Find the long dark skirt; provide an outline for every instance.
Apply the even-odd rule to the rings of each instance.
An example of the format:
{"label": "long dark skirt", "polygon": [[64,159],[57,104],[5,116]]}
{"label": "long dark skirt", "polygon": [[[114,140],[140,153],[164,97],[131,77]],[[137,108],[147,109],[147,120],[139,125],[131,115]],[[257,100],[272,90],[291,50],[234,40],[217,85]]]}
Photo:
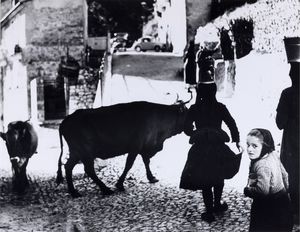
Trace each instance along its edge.
{"label": "long dark skirt", "polygon": [[240,164],[241,158],[241,154],[236,155],[232,152],[228,146],[223,143],[215,143],[210,145],[202,144],[194,144],[189,151],[187,160],[181,176],[180,188],[192,190],[197,190],[205,188],[208,186],[214,186],[224,181],[224,179],[230,179],[238,172]]}
{"label": "long dark skirt", "polygon": [[290,199],[287,193],[278,193],[276,195],[261,199],[254,199],[252,205],[251,209],[250,226],[249,231],[262,232],[268,232],[266,231],[275,232],[281,232],[292,231],[293,226]]}

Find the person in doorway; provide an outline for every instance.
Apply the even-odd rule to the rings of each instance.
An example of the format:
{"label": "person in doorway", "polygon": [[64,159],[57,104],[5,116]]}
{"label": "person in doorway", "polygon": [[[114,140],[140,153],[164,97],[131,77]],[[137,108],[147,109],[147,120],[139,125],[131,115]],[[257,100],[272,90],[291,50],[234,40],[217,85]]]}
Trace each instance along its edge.
{"label": "person in doorway", "polygon": [[192,40],[189,42],[189,46],[187,52],[184,57],[184,79],[186,84],[191,85],[195,85],[196,83],[196,62],[195,47],[194,40]]}
{"label": "person in doorway", "polygon": [[[216,100],[217,85],[212,81],[198,83],[196,103],[190,107],[186,120],[184,130],[185,134],[191,136],[190,143],[194,144],[191,148],[183,171],[181,177],[180,188],[192,190],[202,190],[202,194],[206,211],[201,214],[201,218],[209,223],[215,220],[214,213],[225,212],[228,208],[227,202],[221,202],[225,176],[223,172],[224,168],[224,154],[228,154],[229,148],[225,143],[230,141],[229,137],[226,132],[221,129],[222,122],[225,122],[230,130],[232,142],[235,142],[237,147],[240,148],[239,141],[239,132],[234,119],[229,112],[226,106]],[[212,79],[212,72],[208,70],[205,75],[210,75]],[[236,158],[240,161],[241,155]],[[197,129],[194,129],[194,122]],[[201,72],[204,76],[205,71]],[[202,79],[208,80],[208,77]],[[239,161],[238,165],[237,172],[239,167]]]}
{"label": "person in doorway", "polygon": [[288,193],[288,175],[280,160],[279,155],[275,152],[274,141],[269,130],[257,128],[250,131],[247,136],[247,152],[251,161],[249,171],[248,183],[244,190],[244,195],[253,199],[251,209],[250,224],[249,231],[258,231],[256,232],[265,231],[263,232],[272,231],[292,231],[293,226],[290,199]]}
{"label": "person in doorway", "polygon": [[283,130],[283,133],[281,147],[281,152],[280,154],[281,160],[289,175],[290,194],[292,203],[294,218],[295,222],[299,224],[299,181],[299,155],[300,157],[299,148],[299,126],[299,82],[300,76],[299,72],[300,62],[291,62],[290,64],[291,66],[289,75],[292,83],[291,87],[284,89],[281,94],[279,102],[277,107],[276,122],[278,128]]}

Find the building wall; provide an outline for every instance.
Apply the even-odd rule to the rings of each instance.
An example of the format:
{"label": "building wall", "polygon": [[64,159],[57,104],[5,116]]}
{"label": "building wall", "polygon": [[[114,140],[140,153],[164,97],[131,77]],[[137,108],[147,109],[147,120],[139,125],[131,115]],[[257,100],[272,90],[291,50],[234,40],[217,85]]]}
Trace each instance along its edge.
{"label": "building wall", "polygon": [[187,32],[186,34],[187,29],[186,18],[186,1],[184,0],[173,0],[171,3],[171,13],[170,11],[171,24],[170,35],[172,43],[174,48],[173,52],[182,55],[186,44]]}
{"label": "building wall", "polygon": [[30,116],[28,108],[30,104],[29,102],[28,85],[27,73],[26,66],[23,61],[21,53],[15,53],[15,46],[25,47],[26,43],[25,31],[26,17],[23,8],[19,8],[1,23],[2,28],[1,47],[1,51],[4,55],[6,61],[1,62],[2,70],[3,70],[1,78],[2,84],[2,106],[1,113],[2,123],[5,129],[9,122],[19,120],[28,120]]}
{"label": "building wall", "polygon": [[29,120],[30,116],[28,108],[29,104],[28,83],[26,72],[26,67],[22,63],[21,59],[21,55],[18,54],[10,57],[12,68],[6,68],[6,74],[3,83],[3,93],[4,97],[3,106],[3,122],[5,129],[9,122],[19,120]]}
{"label": "building wall", "polygon": [[[14,80],[15,86],[22,85],[23,92],[21,97],[15,98],[20,100],[17,105],[24,107],[24,113],[26,110],[27,119],[30,117],[37,118],[41,123],[45,118],[45,106],[44,83],[48,81],[55,81],[57,77],[57,72],[62,56],[67,56],[67,50],[69,56],[71,56],[81,64],[83,63],[85,43],[85,30],[86,4],[85,0],[62,0],[58,1],[46,0],[32,0],[20,4],[16,11],[10,15],[10,17],[5,19],[5,23],[1,23],[2,35],[2,40],[1,49],[13,64],[2,74],[4,81],[4,90],[8,87],[7,80]],[[20,110],[7,100],[8,96],[12,96],[10,93],[4,92],[4,100],[5,115],[10,119],[16,118],[11,114],[6,112],[16,109]],[[15,44],[21,46],[22,52],[17,58],[13,57]],[[31,93],[35,99],[31,99]],[[26,119],[23,116],[19,119]],[[25,82],[19,80],[26,80]],[[31,87],[36,89],[30,89]],[[37,109],[31,107],[37,107]]]}
{"label": "building wall", "polygon": [[[61,56],[66,56],[67,46],[69,49],[69,55],[75,58],[76,60],[81,61],[84,50],[84,17],[82,0],[66,0],[62,1],[40,0],[34,0],[31,6],[34,10],[27,8],[27,12],[28,18],[26,28],[26,35],[28,39],[28,42],[26,50],[26,60],[30,63],[29,68],[29,75],[31,79],[38,77],[38,78],[42,78],[38,73],[42,71],[44,79],[52,79],[56,78],[56,73]],[[37,68],[43,69],[38,72]]]}
{"label": "building wall", "polygon": [[210,21],[210,13],[212,0],[203,0],[199,1],[191,0],[186,0],[186,10],[187,30],[187,42],[194,38],[196,34],[197,29],[201,26],[203,26]]}
{"label": "building wall", "polygon": [[12,3],[11,5],[11,0],[1,0],[0,7],[0,16],[4,17],[3,16],[11,9]]}
{"label": "building wall", "polygon": [[92,69],[82,69],[79,73],[78,84],[76,85],[69,86],[69,105],[68,114],[70,114],[74,112],[74,111],[78,109],[82,109],[93,108],[94,101],[95,99],[98,82],[99,79],[98,72]]}
{"label": "building wall", "polygon": [[195,37],[197,29],[202,26],[209,22],[210,18],[211,4],[213,0],[203,0],[199,1],[191,0],[158,0],[156,3],[155,8],[158,13],[156,20],[158,24],[158,36],[160,41],[165,42],[171,42],[174,48],[173,52],[182,55],[185,48],[189,41]]}
{"label": "building wall", "polygon": [[173,52],[177,54],[182,55],[186,44],[186,21],[185,0],[157,0],[155,7],[157,14],[155,18],[158,25],[157,31],[158,33],[158,40],[164,43],[172,44],[173,48]]}
{"label": "building wall", "polygon": [[25,31],[26,23],[26,13],[23,7],[21,7],[17,9],[8,17],[1,23],[2,31],[1,46],[4,50],[8,57],[14,54],[14,48],[17,43],[19,46],[24,48],[26,45],[26,29]]}
{"label": "building wall", "polygon": [[83,60],[85,43],[84,40],[84,9],[84,0],[65,0],[61,1],[41,0],[35,0],[29,4],[28,3],[27,12],[28,18],[26,26],[26,35],[28,42],[26,48],[25,54],[28,70],[28,76],[30,80],[37,78],[37,93],[38,121],[45,121],[45,104],[44,85],[45,81],[56,80],[58,67],[62,56],[67,56],[67,48],[68,50],[68,54],[77,60],[81,64]]}

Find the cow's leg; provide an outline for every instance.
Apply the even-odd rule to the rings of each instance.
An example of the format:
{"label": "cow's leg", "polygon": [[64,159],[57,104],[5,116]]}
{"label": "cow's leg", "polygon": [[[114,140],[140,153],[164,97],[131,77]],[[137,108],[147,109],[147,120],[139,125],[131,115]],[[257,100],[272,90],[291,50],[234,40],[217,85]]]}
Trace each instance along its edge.
{"label": "cow's leg", "polygon": [[24,163],[20,165],[15,161],[12,162],[12,166],[14,174],[13,175],[13,191],[15,191],[19,194],[21,194],[25,193],[26,188],[29,186],[29,182],[27,177],[26,168],[28,163],[28,159],[26,159]]}
{"label": "cow's leg", "polygon": [[73,169],[78,162],[78,159],[74,158],[74,157],[70,152],[70,156],[65,165],[66,181],[67,179],[68,190],[72,197],[77,198],[75,197],[80,197],[81,195],[74,187],[73,183],[72,172]]}
{"label": "cow's leg", "polygon": [[28,162],[28,159],[21,168],[20,173],[20,183],[18,184],[20,184],[19,188],[20,186],[20,192],[18,193],[24,193],[25,189],[29,186],[29,183],[26,170]]}
{"label": "cow's leg", "polygon": [[137,156],[137,154],[135,153],[128,153],[128,154],[124,170],[117,183],[116,186],[120,191],[125,191],[124,185],[123,184],[125,180],[126,176],[128,172],[131,168],[132,167],[135,160]]}
{"label": "cow's leg", "polygon": [[155,183],[159,181],[152,173],[150,169],[150,160],[149,156],[143,155],[142,154],[142,158],[146,169],[147,180],[148,179],[150,183]]}
{"label": "cow's leg", "polygon": [[88,176],[99,186],[101,190],[104,195],[109,195],[113,193],[113,191],[104,184],[98,177],[95,172],[94,165],[93,161],[91,160],[87,161],[85,161],[83,162],[84,166],[84,169]]}

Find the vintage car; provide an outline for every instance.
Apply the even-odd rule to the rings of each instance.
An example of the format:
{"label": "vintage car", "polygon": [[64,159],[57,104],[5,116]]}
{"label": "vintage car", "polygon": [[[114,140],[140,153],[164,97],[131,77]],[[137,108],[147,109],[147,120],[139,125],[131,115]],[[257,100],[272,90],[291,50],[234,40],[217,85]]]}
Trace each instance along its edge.
{"label": "vintage car", "polygon": [[163,43],[155,41],[156,40],[152,37],[148,36],[145,36],[141,38],[134,42],[133,46],[134,50],[138,52],[143,51],[153,50],[157,52],[161,51],[165,51],[166,49],[166,45]]}

